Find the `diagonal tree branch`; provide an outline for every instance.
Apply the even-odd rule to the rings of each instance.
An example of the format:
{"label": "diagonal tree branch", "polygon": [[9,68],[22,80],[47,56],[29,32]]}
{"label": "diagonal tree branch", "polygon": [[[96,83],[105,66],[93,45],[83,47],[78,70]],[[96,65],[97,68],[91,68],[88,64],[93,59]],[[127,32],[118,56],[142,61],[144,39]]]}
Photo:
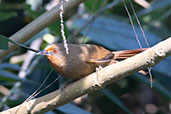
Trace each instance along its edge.
{"label": "diagonal tree branch", "polygon": [[153,66],[160,62],[162,60],[169,56],[171,56],[171,37],[166,40],[161,42],[153,47],[137,55],[122,61],[115,64],[110,65],[95,73],[93,73],[84,78],[77,81],[67,86],[64,91],[62,91],[58,90],[39,98],[30,101],[23,104],[10,109],[3,112],[1,114],[13,113],[17,111],[18,109],[17,114],[29,114],[27,113],[36,114],[40,114],[56,108],[69,102],[75,99],[76,98],[88,93],[101,89],[107,85],[111,83],[121,79],[140,70],[148,68]]}
{"label": "diagonal tree branch", "polygon": [[[30,39],[33,36],[39,32],[50,24],[52,23],[59,18],[60,6],[61,5],[58,5],[56,6],[50,10],[46,12],[30,23],[20,30],[10,37],[9,38],[14,41],[19,43],[23,43]],[[69,1],[64,3],[64,12],[66,12],[70,10],[82,2],[86,0],[69,0]],[[9,46],[9,50],[5,51],[0,49],[0,60],[8,54],[13,51],[17,49],[19,47],[15,45],[10,43]]]}

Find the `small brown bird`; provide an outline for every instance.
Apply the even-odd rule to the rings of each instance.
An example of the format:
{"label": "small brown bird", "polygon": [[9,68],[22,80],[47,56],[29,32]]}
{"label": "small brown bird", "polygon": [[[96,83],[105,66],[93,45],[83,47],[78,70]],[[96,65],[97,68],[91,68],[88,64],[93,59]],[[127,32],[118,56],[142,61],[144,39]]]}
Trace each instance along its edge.
{"label": "small brown bird", "polygon": [[95,71],[97,67],[101,66],[103,67],[108,65],[114,63],[118,62],[124,59],[126,59],[139,53],[147,49],[147,48],[131,50],[116,51],[112,52],[100,46],[88,44],[68,44],[69,52],[69,54],[66,54],[65,48],[63,44],[51,44],[42,51],[41,51],[36,54],[41,55],[46,55],[53,68],[63,77],[65,78],[78,79],[82,78],[90,74]]}

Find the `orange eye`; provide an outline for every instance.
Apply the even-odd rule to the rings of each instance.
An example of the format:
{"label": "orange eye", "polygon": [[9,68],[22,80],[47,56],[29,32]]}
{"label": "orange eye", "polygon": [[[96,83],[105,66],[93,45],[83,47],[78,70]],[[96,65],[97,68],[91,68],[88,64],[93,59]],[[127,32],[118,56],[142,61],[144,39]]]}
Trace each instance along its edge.
{"label": "orange eye", "polygon": [[55,55],[58,51],[55,47],[52,51]]}

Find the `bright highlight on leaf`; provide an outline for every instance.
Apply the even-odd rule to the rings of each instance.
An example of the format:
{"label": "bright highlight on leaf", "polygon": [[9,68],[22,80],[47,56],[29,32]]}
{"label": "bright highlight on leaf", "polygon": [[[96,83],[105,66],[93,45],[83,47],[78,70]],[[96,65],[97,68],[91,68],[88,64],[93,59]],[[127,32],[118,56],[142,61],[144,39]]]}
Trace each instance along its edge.
{"label": "bright highlight on leaf", "polygon": [[55,42],[55,37],[51,34],[46,34],[43,36],[43,40],[47,42],[47,43],[51,43]]}

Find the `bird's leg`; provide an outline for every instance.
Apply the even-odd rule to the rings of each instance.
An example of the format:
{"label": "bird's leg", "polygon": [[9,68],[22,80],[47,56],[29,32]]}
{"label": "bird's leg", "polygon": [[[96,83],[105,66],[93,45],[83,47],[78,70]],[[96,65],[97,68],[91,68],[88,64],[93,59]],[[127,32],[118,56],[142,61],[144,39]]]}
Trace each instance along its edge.
{"label": "bird's leg", "polygon": [[65,90],[66,86],[69,86],[67,85],[74,83],[72,82],[78,81],[76,79],[72,79],[72,80],[67,81],[62,84],[59,89],[62,94],[62,90],[64,93],[65,96],[67,93]]}

